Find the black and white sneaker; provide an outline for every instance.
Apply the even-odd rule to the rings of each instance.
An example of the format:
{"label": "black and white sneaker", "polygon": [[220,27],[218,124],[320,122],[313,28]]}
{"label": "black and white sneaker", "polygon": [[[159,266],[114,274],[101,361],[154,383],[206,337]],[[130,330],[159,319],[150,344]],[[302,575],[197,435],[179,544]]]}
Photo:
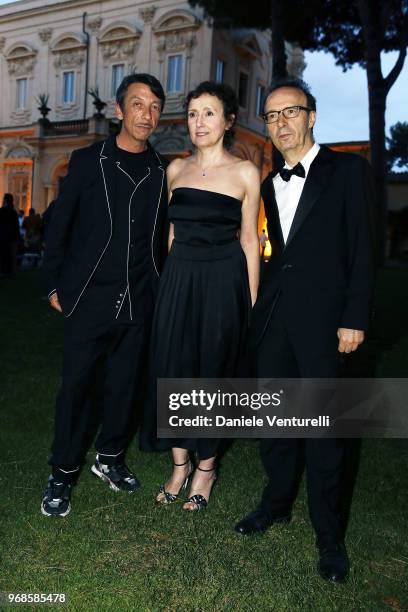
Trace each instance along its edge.
{"label": "black and white sneaker", "polygon": [[137,490],[141,486],[135,475],[131,473],[127,466],[123,463],[116,464],[111,466],[104,464],[99,461],[99,457],[97,454],[95,463],[91,468],[91,472],[100,479],[108,483],[111,489],[117,492],[120,491],[125,491],[131,493]]}
{"label": "black and white sneaker", "polygon": [[41,505],[41,511],[44,516],[59,516],[64,517],[68,515],[71,509],[71,505],[70,500],[71,496],[72,484],[69,484],[61,482],[57,482],[52,475],[49,478],[48,482]]}

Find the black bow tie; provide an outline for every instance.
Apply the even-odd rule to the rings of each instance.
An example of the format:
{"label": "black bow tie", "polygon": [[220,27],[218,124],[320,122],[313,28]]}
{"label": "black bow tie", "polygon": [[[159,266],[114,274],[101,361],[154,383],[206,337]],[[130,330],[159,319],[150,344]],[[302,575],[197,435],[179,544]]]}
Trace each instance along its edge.
{"label": "black bow tie", "polygon": [[304,178],[305,176],[305,170],[302,164],[299,161],[292,169],[284,168],[286,167],[281,167],[278,171],[282,179],[286,182],[287,182],[291,179],[292,175],[295,175],[299,177]]}

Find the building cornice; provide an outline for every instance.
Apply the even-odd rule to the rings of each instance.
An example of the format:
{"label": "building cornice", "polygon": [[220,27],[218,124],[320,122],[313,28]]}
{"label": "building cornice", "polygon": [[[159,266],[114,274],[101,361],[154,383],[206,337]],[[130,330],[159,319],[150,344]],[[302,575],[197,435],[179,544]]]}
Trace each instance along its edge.
{"label": "building cornice", "polygon": [[[64,11],[81,7],[85,7],[89,5],[95,4],[97,13],[99,10],[99,4],[94,0],[66,0],[52,4],[45,5],[38,0],[38,6],[24,9],[22,6],[26,2],[18,2],[0,6],[0,24],[5,23],[14,22],[38,15],[54,14],[57,11]],[[130,3],[128,7],[133,7]]]}

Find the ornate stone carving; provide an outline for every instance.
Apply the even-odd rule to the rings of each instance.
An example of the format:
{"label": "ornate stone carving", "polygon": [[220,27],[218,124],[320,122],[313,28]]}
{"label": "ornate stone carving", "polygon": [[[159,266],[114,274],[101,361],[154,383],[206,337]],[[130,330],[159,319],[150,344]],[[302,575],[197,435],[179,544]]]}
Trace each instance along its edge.
{"label": "ornate stone carving", "polygon": [[6,42],[6,38],[3,36],[1,36],[0,39],[0,54],[3,50]]}
{"label": "ornate stone carving", "polygon": [[18,76],[22,76],[27,74],[31,74],[34,68],[35,62],[35,58],[27,58],[25,59],[18,59],[8,62],[8,70],[10,75],[18,77]]}
{"label": "ornate stone carving", "polygon": [[186,33],[182,32],[174,32],[160,38],[158,42],[158,47],[159,54],[162,54],[172,52],[178,52],[186,50],[190,52],[196,44],[196,38],[194,33],[190,32]]}
{"label": "ornate stone carving", "polygon": [[36,60],[37,52],[25,46],[19,46],[14,48],[11,52],[10,51],[6,57],[9,75],[17,77],[32,74]]}
{"label": "ornate stone carving", "polygon": [[146,24],[150,24],[153,20],[157,7],[153,5],[154,6],[151,6],[139,9],[139,15]]}
{"label": "ornate stone carving", "polygon": [[178,13],[172,12],[164,16],[153,28],[153,30],[157,37],[157,47],[159,55],[159,60],[163,61],[165,54],[170,53],[185,51],[187,58],[191,57],[193,48],[197,43],[195,32],[200,27],[200,22],[193,13],[184,10]]}
{"label": "ornate stone carving", "polygon": [[101,16],[97,16],[88,20],[87,25],[91,32],[94,35],[98,33],[101,27],[103,20]]}
{"label": "ornate stone carving", "polygon": [[54,61],[54,66],[56,69],[60,69],[78,68],[84,63],[85,59],[85,52],[82,50],[78,50],[76,51],[68,51],[60,52],[56,57]]}
{"label": "ornate stone carving", "polygon": [[119,41],[103,45],[102,50],[102,55],[105,60],[109,61],[113,61],[126,60],[133,56],[136,47],[136,43],[131,41]]}
{"label": "ornate stone carving", "polygon": [[301,78],[306,67],[306,63],[304,57],[304,53],[302,49],[296,44],[290,44],[286,43],[286,49],[288,60],[287,64],[288,73],[294,77]]}
{"label": "ornate stone carving", "polygon": [[83,42],[72,36],[68,36],[61,40],[53,46],[52,51],[54,55],[54,67],[57,69],[65,69],[78,68],[85,62],[85,50],[86,46]]}
{"label": "ornate stone carving", "polygon": [[105,65],[110,62],[119,61],[130,61],[136,54],[141,34],[139,30],[132,29],[122,26],[117,26],[105,33],[99,40],[102,56],[105,61]]}
{"label": "ornate stone carving", "polygon": [[41,29],[38,32],[38,34],[40,38],[43,43],[48,43],[51,38],[53,31],[53,29],[48,27]]}
{"label": "ornate stone carving", "polygon": [[24,125],[29,123],[30,121],[31,115],[31,111],[29,110],[24,110],[20,111],[13,111],[10,115],[11,120],[14,126],[15,125]]}

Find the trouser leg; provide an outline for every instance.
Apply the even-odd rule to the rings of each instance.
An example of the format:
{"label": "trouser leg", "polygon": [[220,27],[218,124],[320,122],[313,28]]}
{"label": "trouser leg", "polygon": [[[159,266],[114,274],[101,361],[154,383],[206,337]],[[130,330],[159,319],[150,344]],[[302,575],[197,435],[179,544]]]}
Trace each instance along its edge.
{"label": "trouser leg", "polygon": [[[301,447],[299,440],[291,438],[263,438],[260,442],[260,453],[262,462],[268,478],[268,482],[263,492],[261,504],[262,511],[274,514],[287,514],[291,509],[297,490],[299,467],[301,456]],[[285,328],[279,303],[278,303],[257,352],[257,378],[293,378],[299,376],[298,365]]]}
{"label": "trouser leg", "polygon": [[[339,511],[344,447],[342,440],[330,439],[313,439],[299,440],[287,438],[283,439],[263,439],[260,444],[261,458],[269,479],[263,494],[261,505],[263,510],[275,514],[288,513],[296,495],[304,443],[307,474],[307,486],[309,511],[312,523],[318,537],[335,540],[340,539],[341,535]],[[334,335],[332,345],[329,341],[325,352],[321,354],[315,353],[295,356],[290,337],[286,330],[279,303],[266,332],[258,354],[258,378],[276,377],[335,378],[338,373],[339,359]]]}
{"label": "trouser leg", "polygon": [[336,541],[341,539],[340,500],[340,490],[344,452],[344,440],[332,439],[307,439],[305,443],[308,501],[309,511],[312,524],[319,539],[331,540]]}
{"label": "trouser leg", "polygon": [[91,405],[89,394],[98,360],[103,352],[106,344],[106,332],[92,330],[84,324],[79,325],[74,319],[65,321],[63,359],[62,384],[57,397],[55,413],[55,431],[51,457],[49,462],[53,467],[53,475],[66,481],[73,480],[76,476],[87,449],[85,447],[91,415]]}
{"label": "trouser leg", "polygon": [[100,432],[95,445],[101,461],[106,464],[111,465],[121,459],[129,442],[133,412],[136,408],[135,403],[135,396],[143,384],[142,375],[147,354],[148,329],[145,323],[130,325],[120,325],[115,329],[109,349],[106,364],[106,374],[104,388],[102,423]]}
{"label": "trouser leg", "polygon": [[[312,524],[319,539],[336,541],[342,538],[340,510],[340,500],[345,448],[344,440],[332,438],[305,439],[305,455],[307,479],[308,506]],[[324,351],[314,354],[313,360],[300,358],[300,370],[303,378],[318,378],[333,379],[338,376],[340,361],[340,355],[337,349],[338,338],[333,334],[332,342],[328,343]],[[326,406],[331,398],[331,393],[323,390],[317,396],[323,415]]]}

